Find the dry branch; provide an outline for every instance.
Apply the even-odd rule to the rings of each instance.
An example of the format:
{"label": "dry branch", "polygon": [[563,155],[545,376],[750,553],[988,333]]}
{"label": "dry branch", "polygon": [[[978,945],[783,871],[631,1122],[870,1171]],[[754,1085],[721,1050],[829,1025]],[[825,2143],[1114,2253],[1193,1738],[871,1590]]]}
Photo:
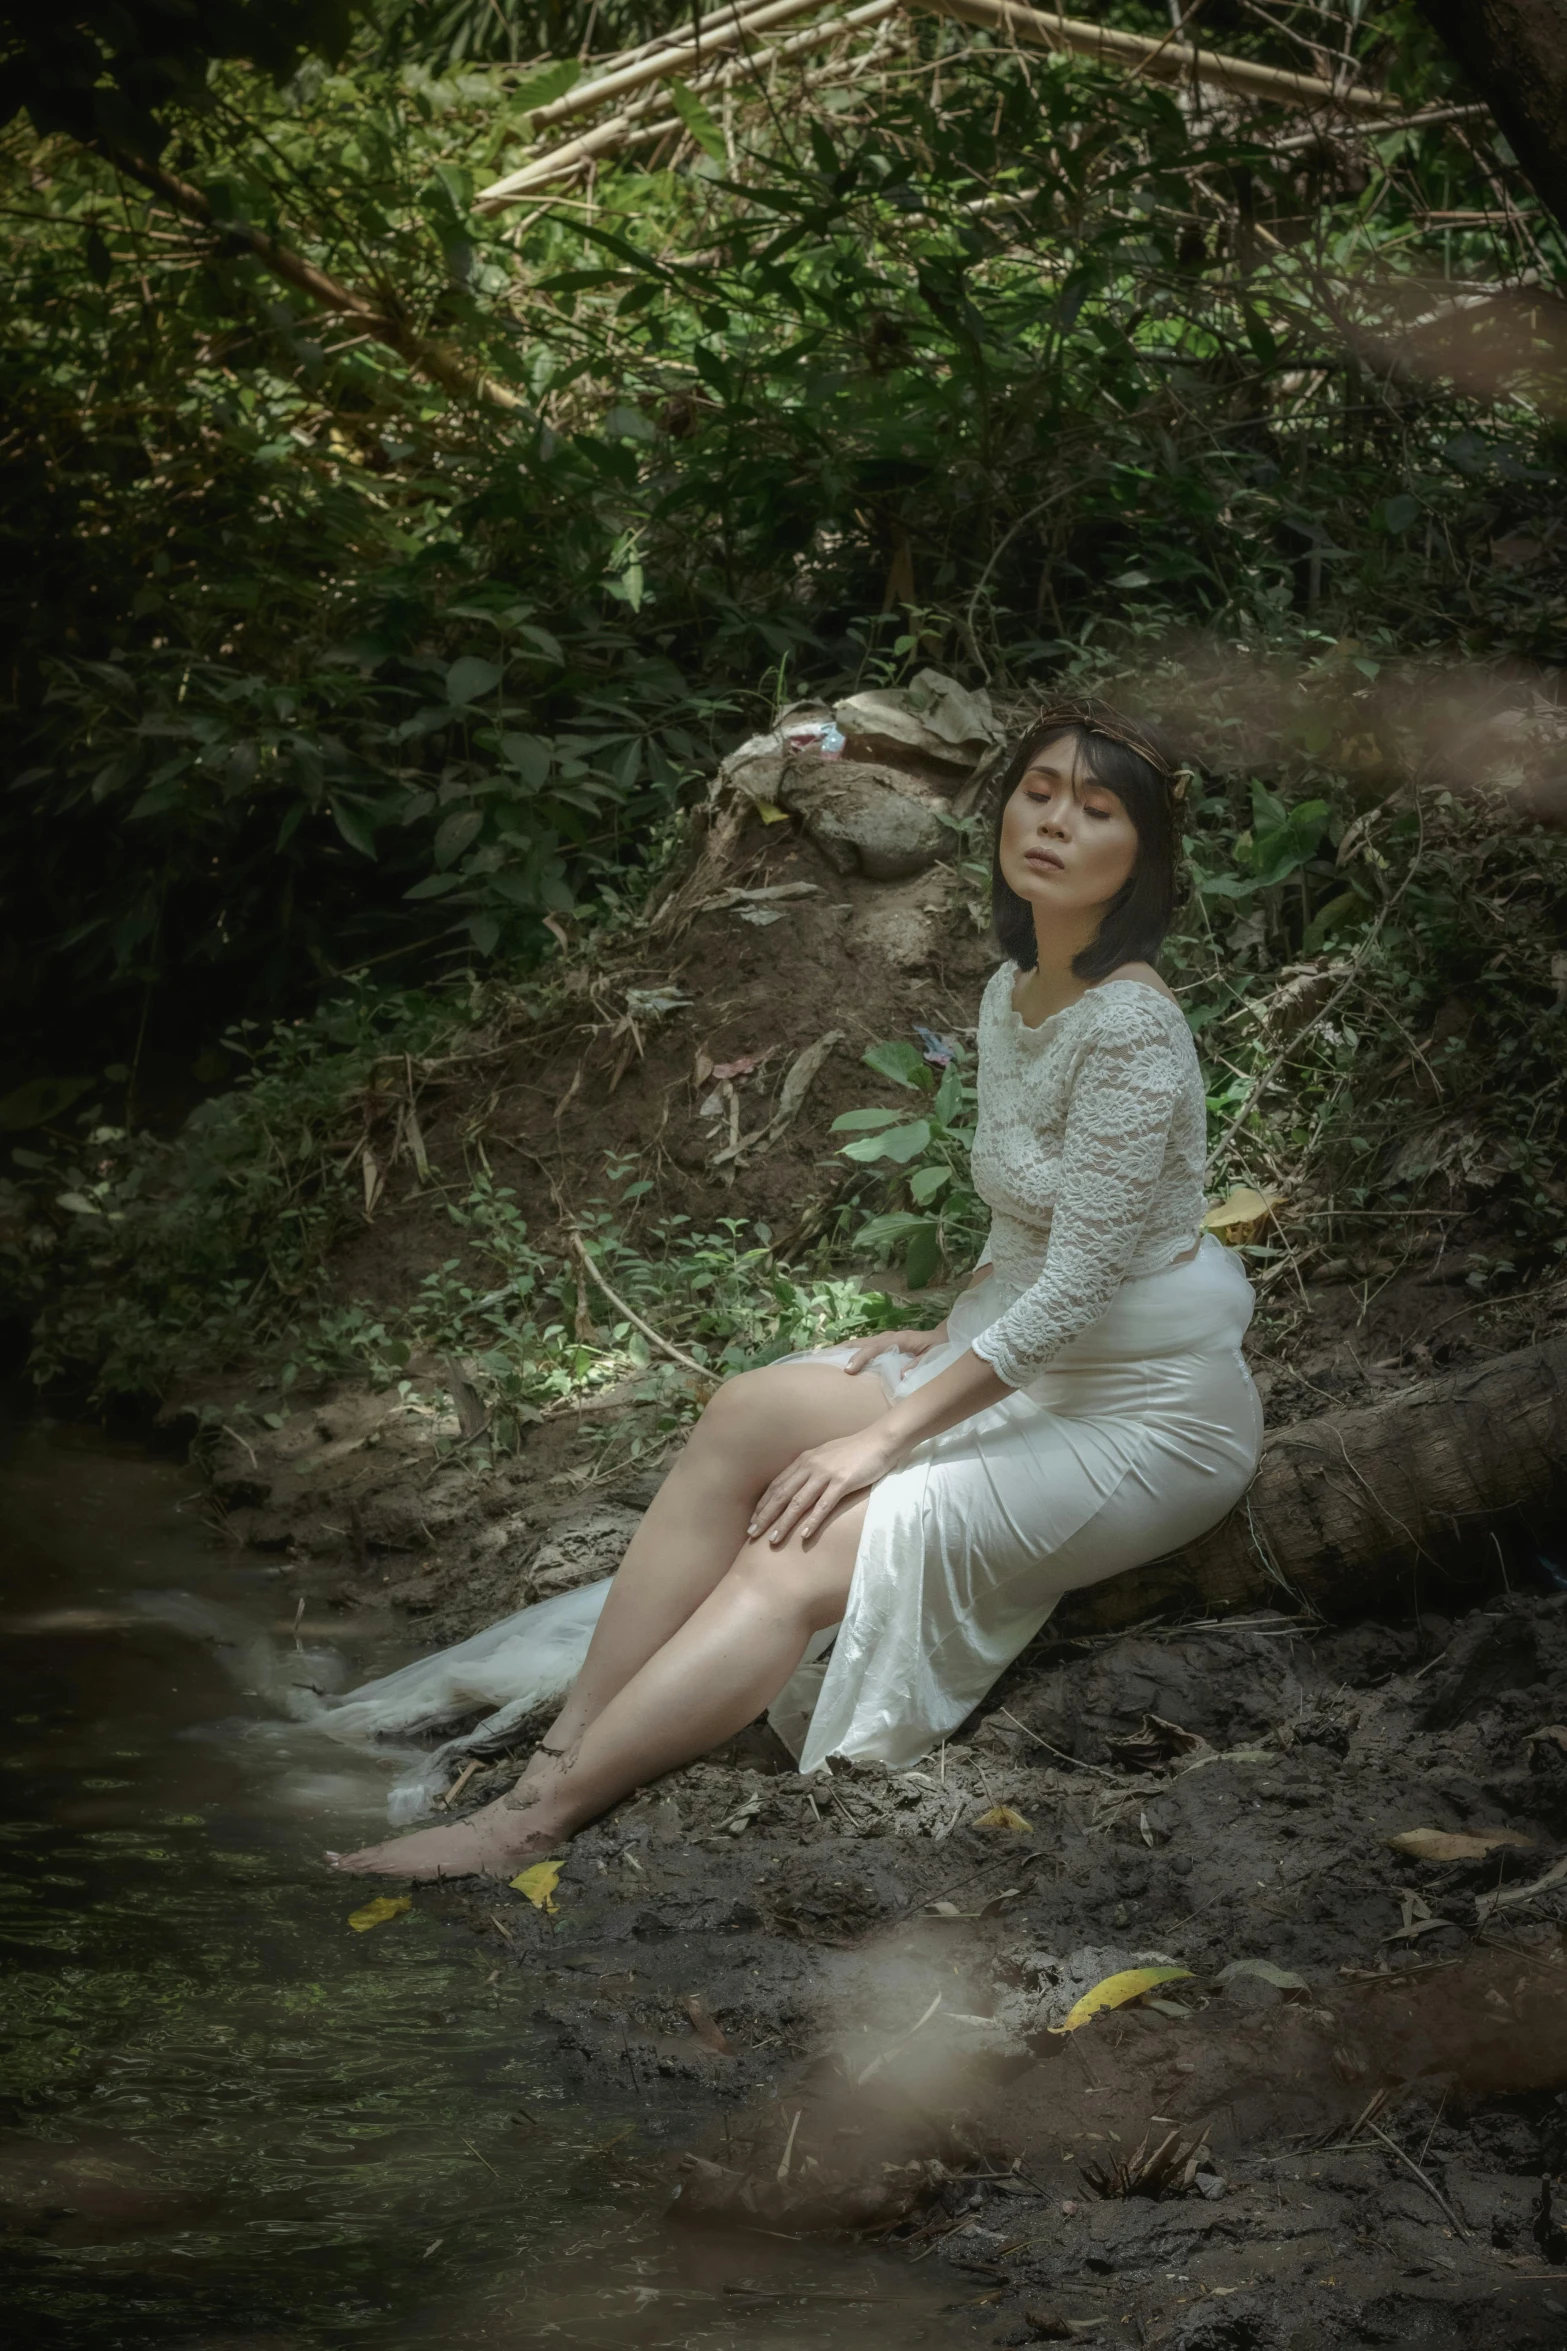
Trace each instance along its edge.
{"label": "dry branch", "polygon": [[[584,163],[683,126],[673,119],[648,125],[643,111],[651,101],[650,96],[533,160],[478,193],[475,210],[490,212],[579,169]],[[882,22],[900,11],[904,0],[864,0],[864,4],[788,39],[760,46],[748,57],[693,74],[687,85],[694,95],[702,96],[753,81],[759,72]],[[693,55],[689,47],[650,59],[638,70],[645,82],[678,78]],[[541,109],[531,119],[536,126],[554,118],[555,109]],[[603,95],[612,85],[606,80],[583,87]],[[793,15],[809,12],[791,1]],[[746,31],[761,18],[745,20]],[[778,21],[777,9],[769,13],[769,21]]]}
{"label": "dry branch", "polygon": [[1114,1629],[1154,1615],[1201,1615],[1233,1607],[1296,1602],[1332,1619],[1458,1605],[1495,1583],[1499,1554],[1490,1532],[1549,1527],[1567,1488],[1567,1336],[1422,1383],[1372,1406],[1323,1415],[1276,1431],[1265,1440],[1261,1465],[1247,1497],[1220,1525],[1181,1552],[1104,1584],[1065,1605],[1061,1630]]}
{"label": "dry branch", "polygon": [[1387,113],[1386,94],[1269,66],[1174,40],[1145,38],[1019,4],[1019,0],[911,0],[914,6],[1001,34],[1015,42],[1092,57],[1103,63],[1132,67],[1162,81],[1196,81],[1242,95],[1296,107],[1318,107]]}
{"label": "dry branch", "polygon": [[412,368],[452,396],[476,400],[509,412],[524,411],[527,403],[442,346],[417,333],[394,306],[346,288],[317,266],[249,225],[219,223],[208,198],[197,188],[155,164],[121,149],[106,147],[100,151],[113,167],[219,238],[249,252],[272,275],[302,292],[324,309],[354,320],[365,332],[398,354]]}
{"label": "dry branch", "polygon": [[535,131],[546,129],[649,84],[700,70],[711,52],[733,48],[759,32],[819,12],[826,0],[764,0],[746,10],[723,11],[701,20],[698,37],[672,38],[625,64],[579,84],[559,98],[532,111],[529,118]]}

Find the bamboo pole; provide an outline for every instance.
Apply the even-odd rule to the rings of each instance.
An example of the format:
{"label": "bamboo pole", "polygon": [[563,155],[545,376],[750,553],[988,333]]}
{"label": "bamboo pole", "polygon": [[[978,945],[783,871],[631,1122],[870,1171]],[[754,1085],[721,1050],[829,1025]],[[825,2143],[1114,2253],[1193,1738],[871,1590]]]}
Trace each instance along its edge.
{"label": "bamboo pole", "polygon": [[[492,212],[575,171],[585,162],[619,149],[633,139],[643,144],[643,128],[637,108],[628,109],[540,156],[478,193],[474,201],[475,211]],[[740,85],[760,66],[770,67],[886,20],[901,10],[905,0],[864,0],[864,4],[789,38],[762,46],[746,60],[733,60],[694,76],[688,85],[695,96]],[[671,78],[677,69],[672,63],[667,69]]]}
{"label": "bamboo pole", "polygon": [[1093,57],[1102,62],[1142,69],[1158,80],[1195,80],[1239,94],[1296,107],[1338,108],[1383,114],[1389,110],[1386,94],[1265,65],[1170,39],[1149,39],[1023,5],[1020,0],[910,0],[913,6],[1001,34],[1031,46]]}
{"label": "bamboo pole", "polygon": [[592,81],[581,83],[558,99],[529,113],[534,130],[547,128],[653,82],[702,68],[707,54],[716,49],[731,48],[759,32],[821,11],[825,0],[766,0],[743,15],[726,15],[709,36],[704,29],[702,39],[689,38]]}

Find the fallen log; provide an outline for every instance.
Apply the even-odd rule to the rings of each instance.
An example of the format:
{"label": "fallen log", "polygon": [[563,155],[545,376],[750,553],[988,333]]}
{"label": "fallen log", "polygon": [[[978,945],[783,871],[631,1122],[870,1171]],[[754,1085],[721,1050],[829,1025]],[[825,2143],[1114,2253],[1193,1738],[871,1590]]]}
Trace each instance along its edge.
{"label": "fallen log", "polygon": [[1263,1605],[1336,1619],[1382,1614],[1401,1616],[1468,1605],[1506,1580],[1508,1559],[1526,1568],[1552,1545],[1567,1497],[1567,1334],[1401,1391],[1374,1405],[1316,1416],[1268,1434],[1257,1474],[1243,1501],[1213,1530],[1181,1551],[1066,1600],[1051,1623],[1058,1635],[1111,1630],[1158,1617],[1190,1618]]}

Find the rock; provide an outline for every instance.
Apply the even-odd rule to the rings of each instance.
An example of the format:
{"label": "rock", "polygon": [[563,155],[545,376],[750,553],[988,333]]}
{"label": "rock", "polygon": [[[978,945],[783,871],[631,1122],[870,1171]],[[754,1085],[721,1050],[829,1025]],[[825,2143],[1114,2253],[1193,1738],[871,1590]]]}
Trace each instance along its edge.
{"label": "rock", "polygon": [[[780,759],[772,792],[782,806],[801,816],[813,841],[836,870],[846,874],[858,871],[874,881],[900,881],[924,873],[955,841],[931,802],[915,793],[908,780],[889,768],[849,761]],[[755,763],[740,778],[743,789],[754,795],[756,782],[773,763]]]}
{"label": "rock", "polygon": [[523,1605],[575,1589],[614,1572],[640,1522],[640,1513],[614,1504],[600,1503],[587,1506],[556,1522],[526,1563],[518,1603]]}
{"label": "rock", "polygon": [[862,945],[900,971],[915,972],[926,969],[934,959],[938,939],[933,917],[916,907],[873,907],[858,926]]}
{"label": "rock", "polygon": [[852,695],[835,706],[833,716],[846,737],[850,760],[877,762],[911,773],[951,792],[968,780],[981,759],[1001,742],[1003,733],[984,690],[971,691],[941,673],[928,669],[919,672],[909,687],[875,690]]}

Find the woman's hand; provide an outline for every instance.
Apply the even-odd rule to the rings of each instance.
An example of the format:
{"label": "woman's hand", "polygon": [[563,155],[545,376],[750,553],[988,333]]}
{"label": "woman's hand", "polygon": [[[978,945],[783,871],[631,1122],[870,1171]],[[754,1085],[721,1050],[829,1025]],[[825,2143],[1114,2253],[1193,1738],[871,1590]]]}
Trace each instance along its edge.
{"label": "woman's hand", "polygon": [[858,1374],[885,1352],[898,1351],[918,1360],[935,1347],[948,1343],[947,1325],[943,1323],[930,1330],[902,1330],[879,1333],[859,1346],[844,1369],[848,1375]]}
{"label": "woman's hand", "polygon": [[807,1449],[773,1479],[753,1510],[747,1533],[753,1539],[767,1533],[775,1547],[797,1529],[805,1541],[816,1534],[842,1499],[872,1485],[900,1463],[906,1447],[879,1433],[881,1423],[868,1429]]}

